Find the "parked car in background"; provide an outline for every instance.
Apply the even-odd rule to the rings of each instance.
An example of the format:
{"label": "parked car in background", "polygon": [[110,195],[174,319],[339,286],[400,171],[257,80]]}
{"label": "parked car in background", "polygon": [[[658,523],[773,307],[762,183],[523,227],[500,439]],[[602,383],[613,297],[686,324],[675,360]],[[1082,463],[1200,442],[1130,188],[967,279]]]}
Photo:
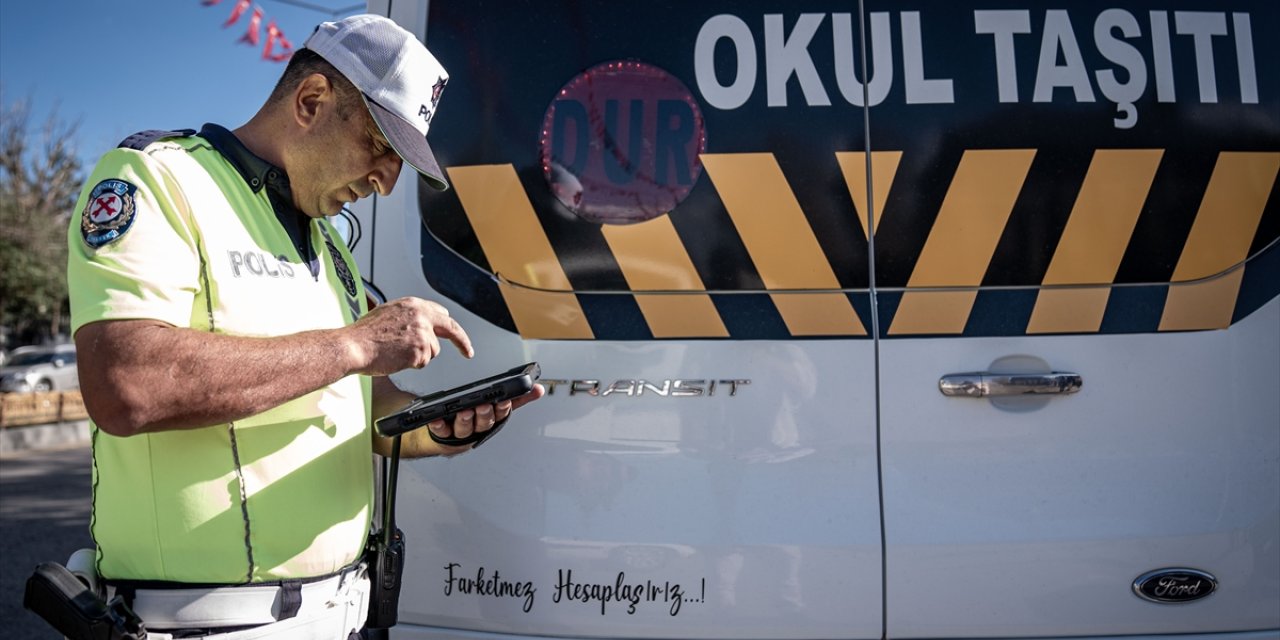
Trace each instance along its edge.
{"label": "parked car in background", "polygon": [[52,346],[22,347],[14,350],[0,370],[0,392],[34,392],[57,391],[79,388],[75,348],[72,344]]}

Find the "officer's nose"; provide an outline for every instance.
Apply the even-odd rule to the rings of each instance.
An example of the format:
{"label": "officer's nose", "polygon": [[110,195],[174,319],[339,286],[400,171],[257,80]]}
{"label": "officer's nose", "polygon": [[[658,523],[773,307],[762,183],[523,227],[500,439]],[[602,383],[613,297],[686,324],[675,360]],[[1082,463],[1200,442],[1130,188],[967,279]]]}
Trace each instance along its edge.
{"label": "officer's nose", "polygon": [[369,180],[376,192],[383,197],[390,194],[398,178],[402,165],[402,160],[395,152],[386,154],[378,160],[374,170],[370,173]]}

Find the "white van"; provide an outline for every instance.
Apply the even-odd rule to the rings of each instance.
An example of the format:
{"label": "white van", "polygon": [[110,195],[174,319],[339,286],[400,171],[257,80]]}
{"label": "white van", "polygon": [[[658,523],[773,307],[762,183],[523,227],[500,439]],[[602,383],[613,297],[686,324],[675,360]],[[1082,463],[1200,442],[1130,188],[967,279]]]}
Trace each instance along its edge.
{"label": "white van", "polygon": [[453,188],[433,193],[405,171],[394,195],[358,205],[362,272],[389,297],[418,296],[445,303],[478,346],[472,363],[452,353],[397,380],[415,391],[443,388],[536,359],[550,392],[474,453],[401,465],[398,510],[409,551],[396,638],[855,638],[1280,637],[1280,37],[1280,4],[1263,0],[1039,3],[754,1],[644,2],[371,0],[370,7],[421,36],[452,75],[430,137]]}

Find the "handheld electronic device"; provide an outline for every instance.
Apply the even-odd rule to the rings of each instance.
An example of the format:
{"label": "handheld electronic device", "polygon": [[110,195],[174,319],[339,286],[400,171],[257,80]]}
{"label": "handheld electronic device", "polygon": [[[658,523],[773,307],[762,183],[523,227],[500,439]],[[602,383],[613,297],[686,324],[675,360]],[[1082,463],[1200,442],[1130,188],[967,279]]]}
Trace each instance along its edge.
{"label": "handheld electronic device", "polygon": [[[401,410],[377,420],[375,426],[381,435],[389,437],[399,435],[438,419],[450,419],[459,411],[482,404],[490,404],[517,397],[531,391],[540,375],[539,363],[531,362],[514,368],[506,372],[468,383],[452,389],[435,392],[421,396]],[[501,422],[488,431],[474,434],[465,438],[442,438],[431,432],[430,437],[437,442],[451,446],[476,444],[493,435],[501,426]]]}

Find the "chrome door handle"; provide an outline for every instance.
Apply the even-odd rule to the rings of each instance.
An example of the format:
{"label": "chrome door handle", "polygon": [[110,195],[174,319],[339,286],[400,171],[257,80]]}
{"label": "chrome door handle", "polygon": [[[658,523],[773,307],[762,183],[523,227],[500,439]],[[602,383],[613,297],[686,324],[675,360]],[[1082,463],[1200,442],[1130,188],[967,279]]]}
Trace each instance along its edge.
{"label": "chrome door handle", "polygon": [[987,372],[969,372],[945,375],[939,381],[939,389],[944,396],[963,397],[1010,396],[1032,394],[1069,394],[1077,392],[1082,387],[1082,376],[1068,372],[1055,372],[1040,374],[1010,374]]}

